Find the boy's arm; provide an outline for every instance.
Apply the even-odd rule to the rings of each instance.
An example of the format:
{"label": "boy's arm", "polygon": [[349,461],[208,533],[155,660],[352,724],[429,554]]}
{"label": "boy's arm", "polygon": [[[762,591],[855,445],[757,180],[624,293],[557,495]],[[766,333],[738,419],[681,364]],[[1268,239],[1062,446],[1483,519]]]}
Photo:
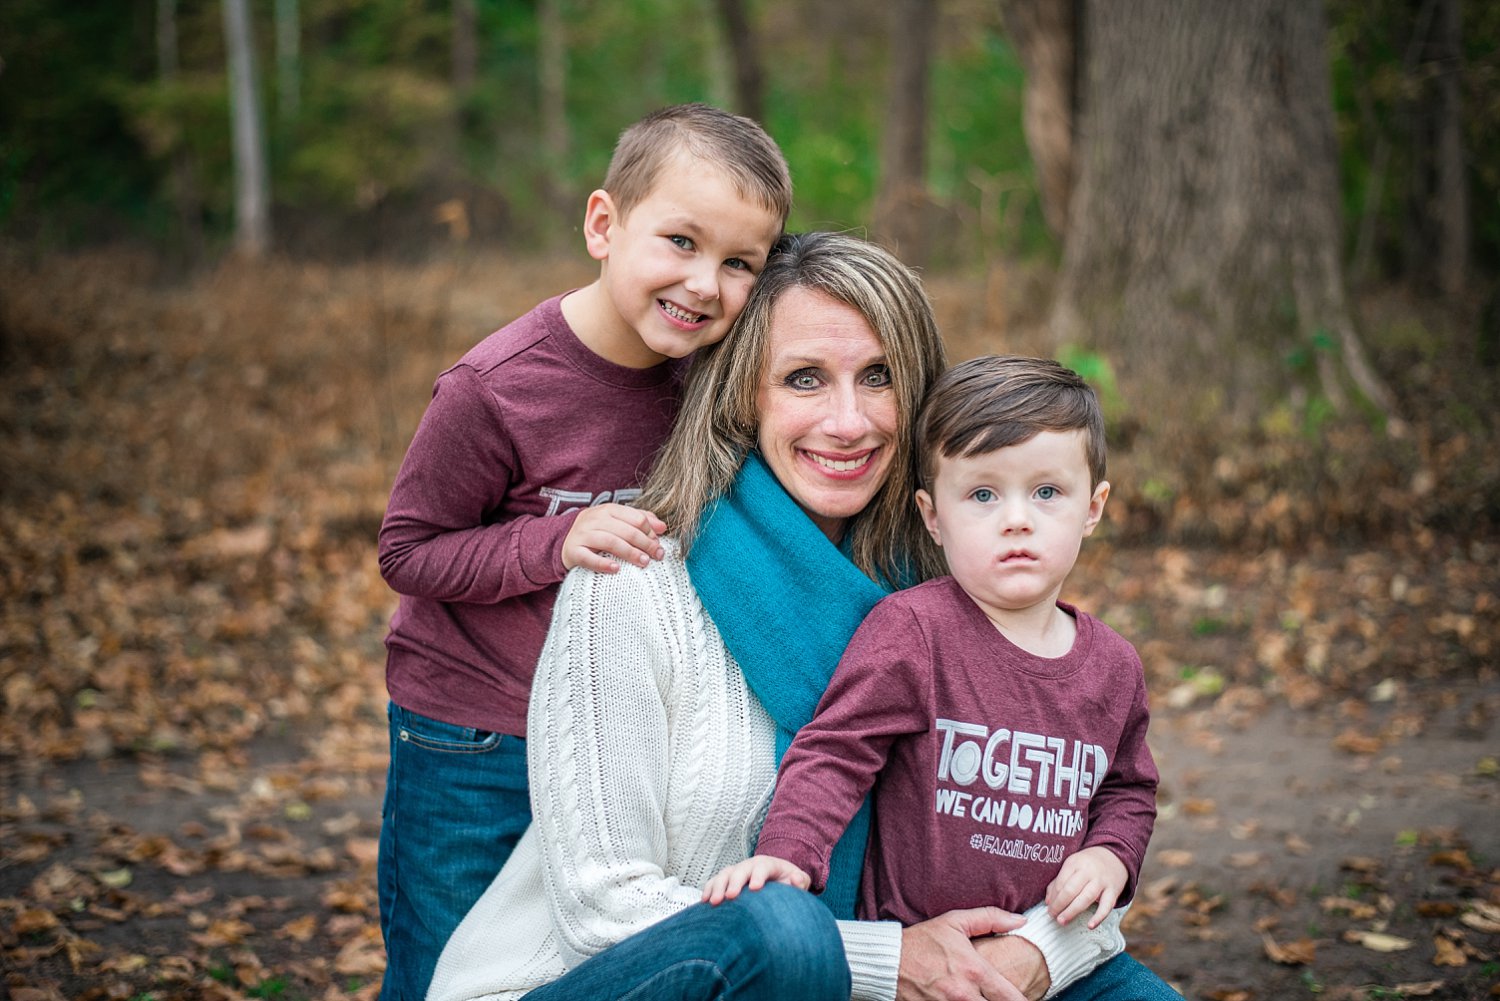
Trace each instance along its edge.
{"label": "boy's arm", "polygon": [[1126,867],[1127,881],[1119,899],[1122,905],[1132,900],[1155,820],[1158,772],[1146,741],[1149,715],[1143,672],[1136,657],[1135,674],[1137,681],[1130,709],[1113,762],[1089,804],[1089,825],[1082,847],[1104,847],[1113,852]]}
{"label": "boy's arm", "polygon": [[830,853],[883,767],[894,739],[926,730],[929,724],[927,678],[920,666],[926,662],[926,642],[906,609],[878,604],[854,634],[821,700],[814,718],[798,732],[782,761],[771,806],[757,845],[757,853],[784,859],[810,875],[814,892],[821,892],[827,882]]}
{"label": "boy's arm", "polygon": [[563,541],[579,512],[550,517],[522,516],[501,522],[485,523],[504,501],[515,474],[515,454],[496,402],[470,367],[460,365],[441,376],[394,483],[379,537],[379,562],[383,578],[398,593],[452,602],[494,603],[560,582],[565,572],[561,556]]}

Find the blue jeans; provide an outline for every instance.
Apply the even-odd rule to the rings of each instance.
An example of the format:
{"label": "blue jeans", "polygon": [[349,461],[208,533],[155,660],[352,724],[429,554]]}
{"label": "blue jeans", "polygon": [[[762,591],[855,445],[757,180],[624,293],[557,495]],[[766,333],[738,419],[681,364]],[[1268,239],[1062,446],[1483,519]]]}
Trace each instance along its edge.
{"label": "blue jeans", "polygon": [[1091,973],[1056,995],[1053,1001],[1181,1001],[1182,996],[1130,955],[1122,953],[1103,964]]}
{"label": "blue jeans", "polygon": [[381,994],[382,1001],[423,1001],[440,952],[459,922],[496,876],[531,820],[524,739],[440,722],[391,704],[389,708],[391,750],[378,855],[378,890],[381,924],[387,951],[387,964]]}
{"label": "blue jeans", "polygon": [[696,904],[640,932],[585,961],[557,981],[527,993],[527,1001],[771,1001],[849,1001],[850,975],[841,939],[830,911],[809,894],[784,884],[769,883],[759,892],[745,893],[716,907]]}

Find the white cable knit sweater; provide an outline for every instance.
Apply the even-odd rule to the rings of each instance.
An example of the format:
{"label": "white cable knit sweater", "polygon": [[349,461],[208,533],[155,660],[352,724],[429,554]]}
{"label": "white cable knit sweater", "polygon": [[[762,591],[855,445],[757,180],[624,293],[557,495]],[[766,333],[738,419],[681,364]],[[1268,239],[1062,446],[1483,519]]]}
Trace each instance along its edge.
{"label": "white cable knit sweater", "polygon": [[[765,813],[776,773],[773,722],[751,692],[696,595],[676,545],[668,540],[666,558],[645,568],[625,566],[611,576],[575,569],[563,582],[534,680],[528,720],[528,753],[534,820],[504,868],[455,931],[438,961],[428,1001],[518,998],[639,930],[699,901],[701,885],[722,867],[748,856]],[[1115,918],[1090,933],[1081,920],[1059,930],[1041,907],[1031,910],[1023,936],[1036,943],[1046,957],[1055,992],[1124,948]],[[895,922],[839,922],[858,1001],[887,1001],[895,996],[902,930]]]}

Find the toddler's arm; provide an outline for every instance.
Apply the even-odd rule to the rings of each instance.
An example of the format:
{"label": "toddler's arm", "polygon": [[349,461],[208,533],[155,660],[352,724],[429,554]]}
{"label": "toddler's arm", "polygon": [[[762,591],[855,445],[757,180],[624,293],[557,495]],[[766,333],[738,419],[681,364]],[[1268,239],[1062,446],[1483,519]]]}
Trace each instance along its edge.
{"label": "toddler's arm", "polygon": [[1090,930],[1099,926],[1113,909],[1128,880],[1128,872],[1123,862],[1108,848],[1098,846],[1083,849],[1065,859],[1058,875],[1048,886],[1045,899],[1049,913],[1063,926],[1097,902],[1097,909],[1088,923]]}
{"label": "toddler's arm", "polygon": [[790,884],[804,891],[810,887],[811,879],[805,871],[788,861],[769,855],[755,855],[745,860],[726,867],[708,881],[703,888],[702,900],[716,906],[725,900],[736,898],[745,886],[754,891],[760,890],[768,880]]}

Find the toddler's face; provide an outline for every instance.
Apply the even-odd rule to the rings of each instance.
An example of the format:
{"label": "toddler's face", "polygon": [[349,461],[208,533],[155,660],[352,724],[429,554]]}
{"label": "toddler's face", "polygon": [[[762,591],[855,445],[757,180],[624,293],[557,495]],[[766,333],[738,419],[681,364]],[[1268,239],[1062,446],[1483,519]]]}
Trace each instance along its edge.
{"label": "toddler's face", "polygon": [[943,549],[952,576],[991,618],[1055,603],[1084,539],[1099,522],[1110,487],[1106,481],[1091,489],[1086,453],[1086,432],[1080,431],[1043,431],[1025,442],[976,456],[937,459],[932,491],[918,490],[917,500],[929,532]]}
{"label": "toddler's face", "polygon": [[684,155],[665,167],[652,193],[609,224],[604,280],[617,313],[659,359],[680,358],[724,338],[741,310],[781,228],[777,214],[741,196],[720,168]]}

